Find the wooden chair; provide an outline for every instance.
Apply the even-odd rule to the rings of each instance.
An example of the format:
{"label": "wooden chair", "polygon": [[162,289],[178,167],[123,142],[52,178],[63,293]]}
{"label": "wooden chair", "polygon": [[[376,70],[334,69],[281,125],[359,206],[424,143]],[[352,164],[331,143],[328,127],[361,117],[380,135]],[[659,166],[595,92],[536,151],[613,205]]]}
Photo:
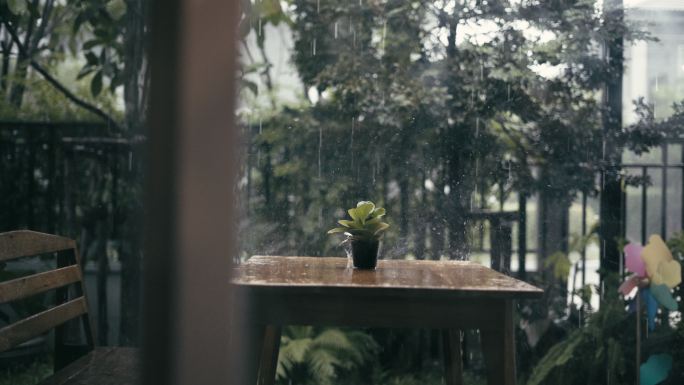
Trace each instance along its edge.
{"label": "wooden chair", "polygon": [[[36,314],[29,316],[0,329],[0,352],[11,349],[22,343],[55,329],[55,373],[41,384],[63,385],[70,384],[118,384],[125,385],[137,383],[137,350],[132,348],[101,348],[94,345],[95,338],[91,326],[82,271],[76,241],[55,235],[23,230],[0,233],[0,263],[24,257],[43,255],[57,256],[57,268],[0,283],[0,303],[7,303],[24,299],[41,293],[56,290],[56,302],[55,306]],[[85,334],[87,354],[68,364],[63,363],[63,357],[68,354],[64,339],[66,333],[65,322],[80,319]],[[69,286],[74,286],[75,298],[69,299]]]}

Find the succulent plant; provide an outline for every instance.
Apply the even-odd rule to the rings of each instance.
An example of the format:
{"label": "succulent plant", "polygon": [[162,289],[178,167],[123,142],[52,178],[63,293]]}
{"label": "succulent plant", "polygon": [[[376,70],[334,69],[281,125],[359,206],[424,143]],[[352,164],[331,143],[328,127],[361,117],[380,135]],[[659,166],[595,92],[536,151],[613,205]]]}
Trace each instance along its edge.
{"label": "succulent plant", "polygon": [[332,229],[327,232],[329,234],[343,233],[347,236],[349,240],[378,240],[382,234],[390,225],[380,220],[386,213],[385,208],[376,207],[374,203],[369,201],[362,201],[357,204],[356,208],[351,208],[347,211],[352,220],[342,219],[337,222],[343,227],[337,227]]}

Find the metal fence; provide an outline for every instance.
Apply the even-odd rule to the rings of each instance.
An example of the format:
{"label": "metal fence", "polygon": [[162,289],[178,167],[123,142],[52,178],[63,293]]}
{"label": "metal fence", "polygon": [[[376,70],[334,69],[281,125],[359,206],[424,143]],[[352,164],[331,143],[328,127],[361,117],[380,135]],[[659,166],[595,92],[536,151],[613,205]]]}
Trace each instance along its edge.
{"label": "metal fence", "polygon": [[98,342],[103,345],[120,343],[120,309],[127,305],[119,287],[121,263],[119,259],[126,236],[123,231],[126,220],[125,207],[135,198],[137,186],[130,185],[140,175],[142,166],[138,149],[144,138],[132,138],[113,132],[103,124],[75,122],[32,122],[2,121],[0,127],[0,231],[27,229],[63,235],[78,240],[85,268],[86,281],[92,293],[89,297],[91,310],[97,320]]}

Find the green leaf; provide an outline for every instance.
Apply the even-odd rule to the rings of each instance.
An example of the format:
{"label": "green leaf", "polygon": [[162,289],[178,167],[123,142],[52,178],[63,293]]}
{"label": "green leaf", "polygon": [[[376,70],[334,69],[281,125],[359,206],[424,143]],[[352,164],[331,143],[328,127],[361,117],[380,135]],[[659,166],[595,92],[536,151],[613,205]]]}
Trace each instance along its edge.
{"label": "green leaf", "polygon": [[334,228],[328,231],[327,234],[331,234],[342,233],[346,232],[349,229],[342,227],[336,227],[338,228]]}
{"label": "green leaf", "polygon": [[344,220],[339,220],[338,223],[345,227],[350,228],[358,228],[358,224],[354,221]]}
{"label": "green leaf", "polygon": [[94,71],[94,68],[89,66],[84,66],[79,72],[77,76],[77,80],[79,80],[86,76],[90,74]]}
{"label": "green leaf", "polygon": [[357,206],[356,211],[357,215],[362,222],[365,222],[366,219],[375,208],[375,206],[373,202],[367,201],[362,201],[357,204]]}
{"label": "green leaf", "polygon": [[373,236],[373,233],[367,229],[346,229],[346,231],[354,236],[364,238],[369,238]]}
{"label": "green leaf", "polygon": [[385,215],[386,214],[386,210],[383,208],[376,208],[372,211],[371,216],[371,217],[375,218],[379,218]]}
{"label": "green leaf", "polygon": [[382,222],[384,223],[380,223],[373,233],[373,235],[377,236],[378,235],[383,231],[384,231],[391,226],[390,225],[386,223]]}
{"label": "green leaf", "polygon": [[260,13],[260,16],[271,21],[275,24],[279,21],[280,17],[283,13],[282,9],[278,0],[264,0],[259,3],[260,5],[259,9]]}
{"label": "green leaf", "polygon": [[96,75],[93,78],[90,85],[91,93],[94,97],[97,97],[100,93],[102,89],[103,83],[103,75],[101,71],[98,71]]}
{"label": "green leaf", "polygon": [[581,330],[576,330],[564,341],[553,346],[540,361],[535,368],[530,378],[527,383],[529,385],[536,385],[544,383],[548,383],[548,378],[555,368],[564,366],[567,362],[577,355],[576,348],[583,342],[584,338]]}
{"label": "green leaf", "polygon": [[100,44],[100,41],[96,39],[91,39],[93,40],[89,40],[82,45],[83,49],[83,50],[88,51],[93,48],[99,44]]}
{"label": "green leaf", "polygon": [[559,251],[548,256],[543,265],[547,268],[551,267],[553,269],[554,277],[561,279],[567,279],[568,275],[569,275],[572,264],[569,259],[565,253]]}
{"label": "green leaf", "polygon": [[249,89],[256,97],[258,94],[258,85],[254,82],[247,80],[243,78],[241,81],[242,87]]}
{"label": "green leaf", "polygon": [[373,225],[377,224],[381,222],[381,218],[377,217],[370,219],[366,221],[365,225],[367,226],[369,225]]}
{"label": "green leaf", "polygon": [[90,51],[85,54],[85,56],[86,60],[89,65],[96,65],[100,62],[99,61],[96,55],[91,51]]}
{"label": "green leaf", "polygon": [[353,220],[361,222],[360,221],[359,217],[356,210],[356,209],[352,208],[348,210],[348,213]]}
{"label": "green leaf", "polygon": [[118,20],[126,14],[127,8],[126,4],[124,0],[112,0],[107,3],[106,9],[109,14],[114,20]]}
{"label": "green leaf", "polygon": [[9,9],[12,14],[17,15],[26,11],[27,9],[27,4],[26,0],[8,0],[7,3]]}

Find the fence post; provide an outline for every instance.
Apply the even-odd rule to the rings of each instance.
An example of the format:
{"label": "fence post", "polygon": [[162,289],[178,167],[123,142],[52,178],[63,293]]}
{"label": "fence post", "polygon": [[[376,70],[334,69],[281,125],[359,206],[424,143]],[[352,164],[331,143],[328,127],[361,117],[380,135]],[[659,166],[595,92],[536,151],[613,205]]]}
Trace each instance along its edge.
{"label": "fence post", "polygon": [[526,213],[527,197],[526,193],[521,192],[519,196],[518,211],[518,261],[519,259],[518,275],[519,279],[524,280],[526,279],[526,263],[527,241],[527,217]]}

